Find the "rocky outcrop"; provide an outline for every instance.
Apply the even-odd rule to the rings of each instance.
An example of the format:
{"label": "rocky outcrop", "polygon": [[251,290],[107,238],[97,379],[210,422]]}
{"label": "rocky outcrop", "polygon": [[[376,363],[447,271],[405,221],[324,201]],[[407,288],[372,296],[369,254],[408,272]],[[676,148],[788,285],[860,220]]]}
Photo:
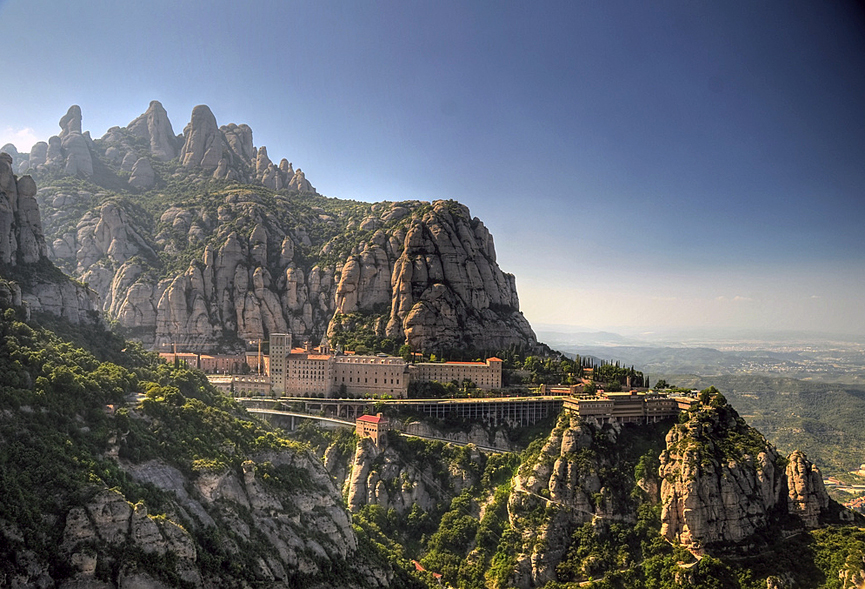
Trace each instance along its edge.
{"label": "rocky outcrop", "polygon": [[[340,496],[320,462],[307,453],[271,452],[244,463],[242,475],[233,471],[205,472],[190,482],[178,469],[154,460],[127,468],[136,480],[152,484],[177,498],[179,513],[195,526],[226,525],[237,538],[250,542],[254,532],[268,544],[267,551],[272,556],[259,564],[261,576],[283,584],[294,574],[316,575],[320,571],[322,562],[342,561],[350,557],[358,547],[348,514],[340,505]],[[258,463],[267,463],[268,468],[290,468],[308,478],[308,483],[288,494],[280,493],[267,486],[258,473]],[[238,552],[241,548],[234,542],[228,544],[230,551]],[[309,534],[308,530],[316,530],[317,534]]]}
{"label": "rocky outcrop", "polygon": [[73,105],[61,119],[59,123],[62,129],[59,135],[61,151],[64,161],[62,168],[64,174],[70,176],[81,176],[88,177],[93,175],[93,164],[89,146],[89,135],[83,134],[81,124],[82,118],[80,106]]}
{"label": "rocky outcrop", "polygon": [[[27,304],[28,311],[45,311],[65,318],[74,323],[99,323],[98,300],[96,293],[50,270],[47,258],[47,250],[36,195],[37,191],[35,183],[29,175],[18,179],[12,172],[10,155],[0,152],[0,266],[27,268],[34,268],[37,263],[43,263],[41,271],[23,270],[22,275],[25,280],[12,295],[13,304]],[[74,127],[74,121],[66,123]]]}
{"label": "rocky outcrop", "polygon": [[[606,479],[603,473],[622,458],[616,453],[620,429],[616,424],[603,426],[591,419],[583,419],[564,413],[537,457],[521,468],[513,483],[513,491],[508,502],[508,514],[511,526],[521,534],[523,551],[517,555],[515,571],[509,582],[518,587],[538,587],[556,579],[556,567],[565,555],[570,543],[570,530],[587,522],[593,522],[600,529],[615,521],[633,523],[636,519],[636,507],[625,493],[615,492],[611,486],[622,482]],[[547,514],[540,526],[532,514],[540,511]]]}
{"label": "rocky outcrop", "polygon": [[789,513],[800,518],[806,528],[816,528],[820,526],[820,517],[829,511],[830,498],[825,488],[821,471],[807,459],[803,452],[796,450],[787,459],[786,475],[788,491],[787,504]]}
{"label": "rocky outcrop", "polygon": [[193,109],[191,119],[185,128],[183,133],[185,141],[180,153],[180,163],[185,167],[200,167],[206,170],[214,170],[220,162],[225,147],[223,137],[218,128],[215,117],[207,105],[198,105]]}
{"label": "rocky outcrop", "polygon": [[34,276],[23,291],[23,299],[31,311],[50,313],[64,318],[74,324],[98,324],[102,322],[102,316],[99,310],[99,297],[93,290],[73,282],[67,278],[59,279]]}
{"label": "rocky outcrop", "polygon": [[157,177],[150,162],[147,158],[139,158],[133,166],[129,180],[129,185],[138,188],[149,188],[153,186]]}
{"label": "rocky outcrop", "polygon": [[8,143],[0,147],[0,153],[7,153],[12,159],[12,168],[14,173],[21,174],[27,171],[30,165],[28,154],[23,154],[19,153],[15,145]]}
{"label": "rocky outcrop", "polygon": [[50,170],[69,176],[92,177],[94,172],[92,146],[92,141],[88,132],[82,132],[82,114],[79,106],[73,104],[59,122],[61,129],[59,135],[51,137],[48,142],[40,141],[32,146],[30,154],[19,154],[12,145],[4,146],[3,151],[10,147],[14,150],[14,171],[21,172],[32,170],[38,172]]}
{"label": "rocky outcrop", "polygon": [[727,550],[753,541],[756,535],[764,532],[788,513],[807,529],[817,527],[829,514],[830,501],[818,470],[798,450],[785,460],[758,432],[748,426],[716,391],[709,395],[704,394],[703,402],[686,423],[675,426],[667,436],[667,448],[661,457],[662,535],[699,553],[717,546]]}
{"label": "rocky outcrop", "polygon": [[143,138],[149,143],[151,156],[161,161],[168,161],[178,156],[178,142],[168,118],[167,113],[161,103],[157,101],[152,101],[146,111],[127,125],[127,129],[133,136]]}
{"label": "rocky outcrop", "polygon": [[[462,491],[478,482],[476,474],[458,466],[455,462],[448,462],[446,455],[441,456],[447,466],[444,479],[435,475],[432,464],[417,465],[411,456],[402,454],[399,450],[386,445],[382,448],[378,447],[368,438],[361,438],[358,442],[346,485],[348,509],[357,511],[367,504],[378,505],[385,509],[394,509],[398,513],[403,514],[411,510],[415,505],[425,512],[431,512],[442,502],[448,502]],[[481,458],[476,448],[470,460],[477,461]]]}
{"label": "rocky outcrop", "polygon": [[[164,514],[153,517],[143,502],[132,505],[117,489],[93,487],[86,494],[90,497],[65,512],[57,523],[61,532],[53,554],[69,566],[57,572],[35,552],[17,549],[15,562],[4,570],[4,579],[13,586],[117,589],[127,587],[155,589],[179,585],[198,588],[243,585],[241,579],[255,578],[271,587],[285,589],[329,575],[337,566],[348,587],[387,587],[394,574],[390,569],[358,557],[358,544],[349,515],[341,505],[341,498],[321,464],[305,451],[270,451],[244,462],[239,470],[203,471],[192,477],[158,459],[136,464],[122,462],[118,465],[136,482],[160,490],[165,498]],[[250,570],[220,570],[202,562],[200,539],[204,537],[215,543],[202,547],[248,563]],[[288,469],[304,483],[276,487],[258,473],[261,464],[267,469]],[[15,525],[0,519],[0,540],[23,547],[24,537]],[[260,556],[249,560],[244,552],[252,549]],[[155,564],[159,575],[141,562]],[[56,586],[51,573],[59,576]]]}
{"label": "rocky outcrop", "polygon": [[[115,547],[124,547],[160,556],[170,553],[175,557],[175,571],[180,579],[194,586],[201,587],[204,581],[195,565],[197,555],[193,539],[183,527],[165,518],[150,517],[144,504],[132,505],[117,491],[104,489],[99,491],[82,507],[74,507],[68,512],[59,550],[77,570],[72,581],[78,584],[94,580],[98,556],[93,551],[93,545],[104,544]],[[121,574],[118,585],[123,586],[128,583],[127,575]]]}
{"label": "rocky outcrop", "polygon": [[124,207],[116,202],[108,201],[101,205],[98,211],[85,214],[76,227],[75,243],[77,270],[81,275],[85,275],[101,262],[106,261],[113,265],[120,266],[134,256],[139,255],[155,258],[156,254],[139,231],[131,221]]}
{"label": "rocky outcrop", "polygon": [[33,264],[48,255],[36,198],[36,185],[29,174],[18,179],[12,171],[12,157],[5,153],[0,153],[0,263],[14,266],[20,264]]}
{"label": "rocky outcrop", "polygon": [[472,217],[466,207],[452,201],[436,201],[422,217],[414,219],[408,226],[403,237],[399,257],[395,260],[391,279],[392,303],[387,329],[388,337],[405,338],[406,342],[419,349],[431,347],[448,348],[502,348],[514,344],[537,343],[531,328],[520,311],[514,276],[501,271],[496,263],[492,236],[480,220]]}

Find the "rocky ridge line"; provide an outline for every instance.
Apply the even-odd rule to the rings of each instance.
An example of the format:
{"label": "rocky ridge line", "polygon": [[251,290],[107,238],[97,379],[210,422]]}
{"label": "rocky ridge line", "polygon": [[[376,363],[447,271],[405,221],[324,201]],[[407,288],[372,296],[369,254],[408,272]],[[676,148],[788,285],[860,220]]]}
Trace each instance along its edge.
{"label": "rocky ridge line", "polygon": [[[291,206],[294,192],[314,192],[302,172],[283,159],[277,167],[269,158],[266,148],[253,146],[251,129],[245,125],[219,126],[207,106],[196,107],[183,135],[176,137],[162,105],[155,101],[125,128],[113,127],[92,145],[95,188],[45,186],[38,194],[49,236],[48,256],[66,271],[89,284],[101,297],[103,311],[148,345],[171,343],[209,351],[284,331],[315,342],[353,327],[358,318],[379,337],[407,342],[419,349],[471,348],[493,350],[513,345],[533,347],[538,344],[530,326],[520,312],[514,277],[497,267],[492,236],[480,220],[472,217],[466,207],[450,201],[367,204],[365,216],[346,222],[344,211],[334,215],[317,206],[298,215]],[[260,189],[238,190],[226,185],[221,202],[208,200],[208,188],[200,198],[175,203],[153,220],[154,228],[109,177],[112,172],[139,190],[157,189],[169,180],[185,190],[213,179],[265,186],[280,193],[264,194]],[[167,275],[162,268],[171,257],[185,255],[189,249],[199,250],[187,268]],[[74,108],[61,120],[62,134],[80,129],[80,109]],[[35,169],[37,174],[50,174],[52,169],[20,153],[18,168]],[[361,208],[347,203],[347,211]]]}

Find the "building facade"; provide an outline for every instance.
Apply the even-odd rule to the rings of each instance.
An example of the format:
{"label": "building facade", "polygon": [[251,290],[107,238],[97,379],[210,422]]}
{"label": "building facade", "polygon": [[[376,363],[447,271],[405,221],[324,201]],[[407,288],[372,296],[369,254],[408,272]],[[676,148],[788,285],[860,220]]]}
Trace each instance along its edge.
{"label": "building facade", "polygon": [[582,417],[593,417],[601,423],[652,423],[675,416],[681,411],[689,409],[697,399],[682,397],[669,397],[665,395],[632,392],[610,393],[599,392],[596,396],[565,399],[563,405],[565,410]]}
{"label": "building facade", "polygon": [[363,356],[334,356],[333,367],[332,394],[344,392],[353,395],[370,395],[379,397],[390,396],[397,398],[403,398],[407,397],[409,376],[405,362],[401,357],[381,356]]}
{"label": "building facade", "polygon": [[282,390],[286,396],[331,396],[332,388],[332,355],[312,353],[306,350],[296,348],[287,355],[284,360],[285,369]]}
{"label": "building facade", "polygon": [[269,341],[269,371],[268,376],[271,377],[273,393],[277,395],[285,395],[286,373],[286,358],[291,351],[292,338],[290,334],[275,334],[270,334]]}
{"label": "building facade", "polygon": [[380,413],[374,415],[362,415],[356,419],[356,435],[361,438],[367,437],[371,439],[376,446],[380,446],[384,441],[385,437],[385,433],[389,428],[389,421]]}
{"label": "building facade", "polygon": [[485,390],[493,390],[500,389],[502,385],[502,360],[491,356],[484,362],[468,362],[418,363],[410,365],[409,369],[411,381],[422,382],[436,381],[443,383],[454,381],[461,384],[465,380],[470,380],[479,388]]}

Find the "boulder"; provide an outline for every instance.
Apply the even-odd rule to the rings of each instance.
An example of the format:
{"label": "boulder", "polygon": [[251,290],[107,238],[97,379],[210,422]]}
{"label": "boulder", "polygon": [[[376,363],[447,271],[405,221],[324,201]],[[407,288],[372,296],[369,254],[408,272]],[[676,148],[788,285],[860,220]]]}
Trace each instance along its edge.
{"label": "boulder", "polygon": [[149,159],[141,157],[137,160],[132,169],[128,183],[132,186],[138,188],[149,188],[153,186],[156,180],[156,176]]}

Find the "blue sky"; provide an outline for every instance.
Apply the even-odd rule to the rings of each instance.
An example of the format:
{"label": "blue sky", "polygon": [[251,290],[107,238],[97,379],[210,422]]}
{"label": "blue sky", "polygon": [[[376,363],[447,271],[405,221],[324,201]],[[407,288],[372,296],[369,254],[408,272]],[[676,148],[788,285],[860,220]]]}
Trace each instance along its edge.
{"label": "blue sky", "polygon": [[220,124],[245,122],[253,128],[255,145],[266,145],[271,159],[288,158],[327,196],[371,200],[455,198],[468,205],[494,233],[500,266],[516,275],[523,309],[531,322],[601,329],[679,327],[801,329],[865,334],[865,16],[857,3],[781,2],[271,2],[177,1],[61,3],[41,0],[0,0],[0,36],[3,40],[7,90],[0,94],[0,144],[11,141],[23,150],[58,131],[57,121],[72,103],[82,106],[85,128],[98,138],[110,126],[127,124],[154,99],[161,100],[179,134],[196,104],[209,104]]}

